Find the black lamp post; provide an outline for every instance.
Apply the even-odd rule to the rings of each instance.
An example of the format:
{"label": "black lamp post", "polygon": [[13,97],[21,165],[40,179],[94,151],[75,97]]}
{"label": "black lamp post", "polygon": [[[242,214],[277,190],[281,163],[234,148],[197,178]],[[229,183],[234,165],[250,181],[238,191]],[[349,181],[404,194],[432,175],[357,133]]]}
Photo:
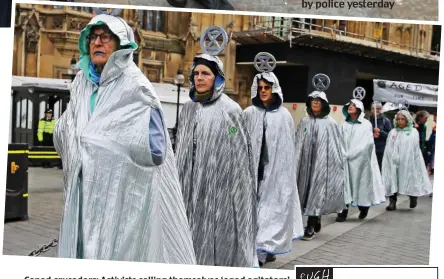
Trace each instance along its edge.
{"label": "black lamp post", "polygon": [[71,66],[69,70],[68,68],[68,73],[71,77],[71,81],[73,81],[77,73],[78,68],[77,65],[77,61],[74,53],[73,56],[71,60]]}
{"label": "black lamp post", "polygon": [[174,81],[177,87],[177,104],[176,119],[176,123],[173,131],[174,135],[174,141],[173,150],[175,151],[177,135],[178,124],[179,120],[179,116],[180,98],[180,91],[185,81],[185,77],[184,77],[182,69],[179,69],[175,78]]}

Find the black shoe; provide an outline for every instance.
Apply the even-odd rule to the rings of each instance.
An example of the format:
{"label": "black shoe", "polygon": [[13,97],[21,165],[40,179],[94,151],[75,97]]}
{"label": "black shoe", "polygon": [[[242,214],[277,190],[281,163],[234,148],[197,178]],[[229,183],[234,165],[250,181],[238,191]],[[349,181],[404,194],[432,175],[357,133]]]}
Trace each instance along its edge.
{"label": "black shoe", "polygon": [[395,211],[396,209],[396,204],[397,200],[396,196],[390,196],[390,202],[389,206],[386,207],[386,210],[389,211]]}
{"label": "black shoe", "polygon": [[259,267],[263,267],[263,264],[265,264],[259,261]]}
{"label": "black shoe", "polygon": [[417,205],[417,199],[419,198],[410,196],[409,199],[410,197],[410,208],[412,209],[416,207]]}
{"label": "black shoe", "polygon": [[359,219],[361,219],[361,220],[366,218],[368,214],[369,208],[370,207],[360,207],[359,210],[360,210]]}
{"label": "black shoe", "polygon": [[272,254],[267,254],[266,261],[267,262],[274,262],[276,260],[276,256]]}
{"label": "black shoe", "polygon": [[340,213],[338,215],[336,219],[336,222],[342,222],[346,221],[348,214],[348,209],[349,208],[345,209]]}
{"label": "black shoe", "polygon": [[321,226],[322,228],[321,223],[321,218],[319,217],[316,222],[316,223],[314,227],[314,231],[315,233],[319,233],[321,230]]}
{"label": "black shoe", "polygon": [[167,0],[168,4],[169,4],[174,7],[185,7],[187,4],[187,0]]}
{"label": "black shoe", "polygon": [[344,215],[338,214],[337,219],[336,217],[336,222],[342,222],[346,221],[346,217],[342,216]]}
{"label": "black shoe", "polygon": [[304,235],[301,239],[302,240],[309,241],[313,239],[314,235],[314,230],[309,228],[308,226],[305,230]]}

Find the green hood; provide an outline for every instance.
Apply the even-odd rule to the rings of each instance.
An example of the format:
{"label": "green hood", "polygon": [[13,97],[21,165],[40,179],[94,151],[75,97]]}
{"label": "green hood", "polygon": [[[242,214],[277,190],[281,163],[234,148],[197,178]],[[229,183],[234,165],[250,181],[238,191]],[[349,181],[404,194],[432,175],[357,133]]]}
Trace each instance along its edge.
{"label": "green hood", "polygon": [[[118,36],[120,43],[120,49],[113,53],[108,61],[112,60],[111,58],[116,55],[122,54],[124,56],[128,56],[129,53],[132,59],[132,52],[138,48],[138,46],[135,42],[134,34],[130,26],[121,18],[109,15],[104,14],[96,16],[90,22],[81,32],[78,44],[80,55],[78,66],[87,77],[89,80],[89,65],[90,61],[89,46],[87,40],[87,38],[90,33],[92,28],[96,26],[100,26],[104,25],[108,27],[114,35]],[[128,58],[121,57],[125,60]],[[116,58],[112,59],[116,61]]]}
{"label": "green hood", "polygon": [[[342,112],[347,122],[355,122],[362,123],[364,118],[365,118],[364,107],[363,103],[359,100],[355,99],[351,99],[347,104],[345,104],[342,110]],[[352,102],[360,111],[360,113],[357,120],[356,121],[352,121],[348,113],[348,108],[351,104]]]}
{"label": "green hood", "polygon": [[[395,116],[393,120],[394,122],[394,126],[397,130],[404,131],[411,131],[413,127],[413,123],[414,124],[412,115],[406,110],[400,110]],[[400,128],[397,123],[396,119],[398,114],[401,114],[406,117],[407,121],[407,126],[403,128]]]}

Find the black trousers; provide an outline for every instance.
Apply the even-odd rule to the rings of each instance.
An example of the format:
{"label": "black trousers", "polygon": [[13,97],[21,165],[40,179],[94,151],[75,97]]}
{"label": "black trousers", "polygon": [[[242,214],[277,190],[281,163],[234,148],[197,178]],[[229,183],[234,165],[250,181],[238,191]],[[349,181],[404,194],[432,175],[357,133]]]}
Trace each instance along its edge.
{"label": "black trousers", "polygon": [[381,153],[376,153],[376,155],[380,171],[382,171],[382,165],[383,157],[384,153],[383,152]]}

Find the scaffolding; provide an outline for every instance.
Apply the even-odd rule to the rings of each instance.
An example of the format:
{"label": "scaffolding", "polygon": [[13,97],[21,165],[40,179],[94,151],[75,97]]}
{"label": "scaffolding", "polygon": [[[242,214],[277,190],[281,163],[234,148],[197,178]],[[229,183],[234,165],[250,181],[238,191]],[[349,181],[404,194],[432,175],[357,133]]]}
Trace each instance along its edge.
{"label": "scaffolding", "polygon": [[[347,31],[347,26],[345,21],[336,21],[340,24],[333,24],[327,27],[326,20],[322,20],[322,24],[316,24],[313,19],[299,18],[275,17],[264,17],[252,16],[252,21],[250,25],[252,29],[260,32],[265,35],[270,35],[281,40],[283,42],[289,42],[290,48],[299,45],[313,45],[314,42],[318,43],[322,40],[333,41],[339,43],[353,44],[357,47],[370,48],[426,59],[428,60],[439,61],[440,52],[429,49],[425,49],[414,45],[407,45],[388,40],[383,40],[381,36],[376,37],[354,33]],[[328,44],[328,42],[323,42],[323,44]]]}

